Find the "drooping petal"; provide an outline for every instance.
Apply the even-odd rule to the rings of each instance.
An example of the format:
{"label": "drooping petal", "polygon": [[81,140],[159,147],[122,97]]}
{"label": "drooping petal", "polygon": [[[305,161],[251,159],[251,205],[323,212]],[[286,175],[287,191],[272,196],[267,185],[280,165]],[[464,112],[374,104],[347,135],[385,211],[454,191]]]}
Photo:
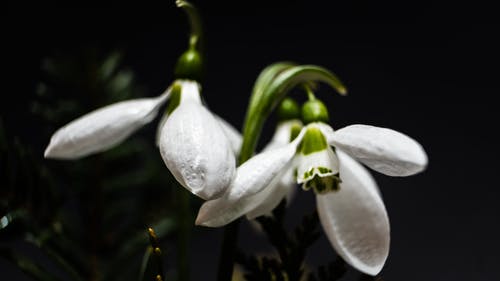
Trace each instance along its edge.
{"label": "drooping petal", "polygon": [[205,202],[200,209],[195,224],[213,227],[221,226],[228,223],[242,215],[253,210],[271,194],[275,191],[278,186],[277,184],[281,179],[284,174],[291,165],[298,145],[304,134],[303,129],[294,141],[280,148],[262,152],[254,156],[237,168],[236,176],[224,196],[216,200]]}
{"label": "drooping petal", "polygon": [[287,169],[285,170],[283,174],[279,176],[280,180],[276,182],[276,184],[273,188],[274,190],[269,194],[265,196],[261,196],[260,202],[257,206],[247,213],[247,218],[252,219],[264,215],[270,215],[273,209],[286,197],[289,204],[295,192],[296,180],[295,178],[293,164]]}
{"label": "drooping petal", "polygon": [[123,141],[134,132],[154,119],[160,106],[167,100],[170,93],[170,88],[157,98],[146,98],[130,100],[117,103],[98,109],[83,116],[73,121],[61,128],[52,136],[49,144],[45,151],[44,155],[46,158],[65,159],[76,159],[109,149],[117,145]]}
{"label": "drooping petal", "polygon": [[238,156],[241,148],[242,140],[242,135],[229,123],[219,116],[215,114],[214,115],[220,124],[230,143],[235,156]]}
{"label": "drooping petal", "polygon": [[228,139],[219,122],[201,103],[199,95],[199,88],[196,82],[182,81],[182,91],[179,105],[171,112],[160,132],[160,152],[165,163],[179,183],[196,195],[206,200],[214,199],[221,196],[230,184],[235,174],[235,158]]}
{"label": "drooping petal", "polygon": [[336,251],[344,260],[357,269],[367,274],[374,275],[380,272],[388,256],[390,237],[390,228],[386,210],[374,180],[366,169],[346,154],[337,149],[340,165],[340,174],[342,182],[339,191],[317,195],[317,204],[320,221],[329,240]]}
{"label": "drooping petal", "polygon": [[427,156],[421,145],[411,138],[399,132],[390,129],[364,125],[353,125],[337,130],[334,134],[330,144],[341,149],[345,152],[369,167],[381,173],[391,176],[409,176],[420,172],[424,170],[428,161]]}
{"label": "drooping petal", "polygon": [[[196,225],[201,225],[209,227],[220,227],[225,225],[261,206],[262,203],[268,200],[280,202],[284,195],[279,183],[281,179],[282,174],[287,171],[286,166],[282,172],[275,177],[265,188],[254,194],[240,198],[231,196],[228,192],[223,197],[208,201],[201,206],[196,219]],[[255,215],[260,215],[261,211],[260,210],[252,214]]]}

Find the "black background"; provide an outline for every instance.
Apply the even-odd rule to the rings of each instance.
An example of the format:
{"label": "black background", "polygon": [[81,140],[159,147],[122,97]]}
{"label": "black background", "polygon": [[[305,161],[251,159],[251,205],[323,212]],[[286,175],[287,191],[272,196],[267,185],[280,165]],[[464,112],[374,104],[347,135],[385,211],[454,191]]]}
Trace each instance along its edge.
{"label": "black background", "polygon": [[[499,203],[497,130],[499,45],[496,41],[500,30],[496,25],[466,23],[461,21],[478,12],[464,7],[459,15],[445,6],[418,4],[403,7],[355,4],[325,4],[302,1],[233,2],[226,5],[198,1],[206,27],[207,71],[203,94],[211,109],[240,129],[253,83],[261,69],[274,61],[289,60],[304,64],[317,64],[332,70],[345,82],[349,90],[348,97],[340,97],[324,85],[317,93],[329,107],[333,128],[357,123],[388,127],[405,133],[417,139],[427,151],[430,161],[427,172],[407,178],[391,178],[374,173],[383,194],[391,222],[391,248],[389,257],[382,274],[385,280],[500,280]],[[4,75],[7,79],[2,88],[2,114],[8,130],[32,142],[36,150],[42,151],[47,140],[36,139],[36,122],[26,105],[32,96],[40,74],[40,62],[43,57],[86,45],[109,50],[118,47],[126,52],[125,61],[134,71],[149,96],[155,96],[170,84],[176,57],[186,48],[188,27],[185,15],[170,2],[162,5],[146,3],[127,4],[119,2],[96,5],[8,5],[3,21]],[[192,280],[214,280],[222,231],[196,227],[191,251]],[[301,192],[292,207],[291,224],[313,208],[314,200],[310,193]],[[313,246],[309,259],[313,263],[325,263],[335,256],[325,238]],[[239,243],[243,248],[265,249],[266,239],[248,235],[246,224]],[[27,280],[21,272],[0,260],[2,280]],[[269,138],[273,124],[266,126],[264,138]]]}

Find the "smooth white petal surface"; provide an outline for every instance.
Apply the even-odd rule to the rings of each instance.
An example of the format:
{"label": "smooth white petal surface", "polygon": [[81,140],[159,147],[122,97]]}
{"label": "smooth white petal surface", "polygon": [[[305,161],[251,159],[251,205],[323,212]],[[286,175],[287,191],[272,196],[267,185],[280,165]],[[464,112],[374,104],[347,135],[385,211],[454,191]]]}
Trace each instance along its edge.
{"label": "smooth white petal surface", "polygon": [[270,197],[277,198],[284,195],[279,193],[281,192],[279,183],[283,172],[286,172],[286,168],[277,176],[263,189],[255,194],[240,198],[234,197],[228,192],[223,197],[205,202],[200,208],[195,224],[210,227],[218,227],[223,226],[229,223],[260,206],[265,201]]}
{"label": "smooth white petal surface", "polygon": [[[294,169],[292,164],[288,169],[285,170],[283,174],[279,176],[280,180],[276,182],[275,186],[272,187],[273,190],[267,195],[261,195],[259,199],[260,203],[254,208],[250,211],[247,212],[247,218],[252,219],[264,215],[271,215],[272,210],[278,205],[284,197],[287,197],[287,203],[289,204],[295,192],[296,188],[296,180],[294,174]],[[271,187],[265,187],[266,190]],[[264,192],[262,190],[259,194]]]}
{"label": "smooth white petal surface", "polygon": [[420,172],[424,170],[428,161],[427,156],[421,145],[411,138],[399,132],[390,129],[377,127],[366,125],[353,125],[337,130],[334,134],[330,144],[341,149],[345,152],[369,167],[381,173],[391,176],[409,176]]}
{"label": "smooth white petal surface", "polygon": [[238,167],[234,181],[231,184],[224,196],[216,200],[205,202],[200,209],[196,220],[196,224],[205,226],[216,227],[224,225],[252,210],[259,206],[264,199],[273,194],[284,174],[291,165],[298,145],[304,134],[303,129],[294,141],[280,148],[262,152],[254,156]]}
{"label": "smooth white petal surface", "polygon": [[329,240],[336,251],[344,260],[357,269],[367,274],[375,275],[381,271],[389,252],[390,234],[389,222],[384,204],[379,194],[375,181],[366,169],[342,151],[337,150],[340,164],[340,176],[342,181],[339,192],[333,192],[317,196],[317,202],[319,217],[324,230]]}
{"label": "smooth white petal surface", "polygon": [[320,129],[326,139],[329,144],[332,144],[334,132],[333,128],[329,125],[325,123],[321,122],[317,122],[313,123],[316,127]]}
{"label": "smooth white petal surface", "polygon": [[235,129],[232,125],[219,116],[215,114],[214,115],[219,122],[231,145],[231,147],[236,157],[237,156],[238,156],[240,152],[242,141],[242,136],[239,131]]}
{"label": "smooth white petal surface", "polygon": [[231,183],[235,173],[235,158],[228,139],[219,122],[201,103],[196,82],[182,84],[181,102],[169,116],[160,132],[160,141],[159,146],[162,157],[166,165],[180,184],[184,186],[194,194],[206,200],[214,199],[221,196]]}
{"label": "smooth white petal surface", "polygon": [[168,99],[170,88],[165,93],[156,98],[147,98],[130,100],[112,104],[89,113],[69,123],[54,133],[44,154],[45,158],[66,159],[76,159],[112,148],[123,141],[134,132],[154,119],[160,106]]}

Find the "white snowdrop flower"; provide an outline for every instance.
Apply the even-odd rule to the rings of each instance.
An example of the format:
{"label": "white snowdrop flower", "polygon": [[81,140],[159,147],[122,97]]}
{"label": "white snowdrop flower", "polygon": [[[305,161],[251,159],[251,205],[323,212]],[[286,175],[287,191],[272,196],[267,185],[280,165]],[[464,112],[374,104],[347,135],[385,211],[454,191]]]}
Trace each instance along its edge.
{"label": "white snowdrop flower", "polygon": [[390,230],[388,216],[377,186],[371,175],[357,160],[377,171],[390,176],[409,176],[423,171],[427,164],[427,156],[420,144],[406,135],[389,129],[365,125],[353,125],[334,131],[326,122],[328,114],[322,103],[315,99],[317,110],[306,110],[309,102],[303,107],[303,120],[307,125],[291,143],[255,155],[237,169],[236,176],[226,193],[221,198],[205,202],[200,209],[195,224],[213,227],[223,226],[243,215],[253,213],[252,217],[269,212],[269,206],[276,206],[286,193],[278,183],[286,173],[293,169],[297,169],[296,182],[301,183],[304,190],[312,189],[316,193],[318,214],[324,230],[331,244],[343,259],[357,269],[367,274],[376,275],[382,268],[389,253]]}
{"label": "white snowdrop flower", "polygon": [[124,101],[109,105],[91,112],[69,123],[58,130],[52,136],[49,144],[44,153],[45,158],[62,159],[76,159],[107,150],[119,144],[140,128],[153,120],[156,116],[160,107],[166,102],[170,95],[170,87],[163,94],[155,98],[144,98]]}
{"label": "white snowdrop flower", "polygon": [[167,111],[159,126],[158,141],[162,158],[167,166],[179,183],[196,195],[204,199],[213,199],[222,194],[229,185],[235,174],[235,157],[239,152],[239,147],[241,143],[241,136],[229,123],[211,113],[201,102],[199,84],[192,80],[176,80],[171,87],[158,97],[138,99],[120,102],[98,109],[79,118],[62,127],[54,134],[44,154],[46,158],[63,159],[76,159],[107,150],[119,144],[140,128],[154,119],[163,103],[170,99]]}

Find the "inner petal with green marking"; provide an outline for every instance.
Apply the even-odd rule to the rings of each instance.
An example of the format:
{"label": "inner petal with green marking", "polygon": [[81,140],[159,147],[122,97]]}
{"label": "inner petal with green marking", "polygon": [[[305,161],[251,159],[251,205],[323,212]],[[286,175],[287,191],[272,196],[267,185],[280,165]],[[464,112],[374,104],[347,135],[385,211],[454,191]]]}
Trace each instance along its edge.
{"label": "inner petal with green marking", "polygon": [[316,193],[324,193],[338,190],[340,182],[338,158],[333,150],[330,146],[326,145],[326,147],[322,150],[306,154],[302,153],[298,153],[297,166],[297,182],[302,185],[303,190],[308,190],[312,188]]}

